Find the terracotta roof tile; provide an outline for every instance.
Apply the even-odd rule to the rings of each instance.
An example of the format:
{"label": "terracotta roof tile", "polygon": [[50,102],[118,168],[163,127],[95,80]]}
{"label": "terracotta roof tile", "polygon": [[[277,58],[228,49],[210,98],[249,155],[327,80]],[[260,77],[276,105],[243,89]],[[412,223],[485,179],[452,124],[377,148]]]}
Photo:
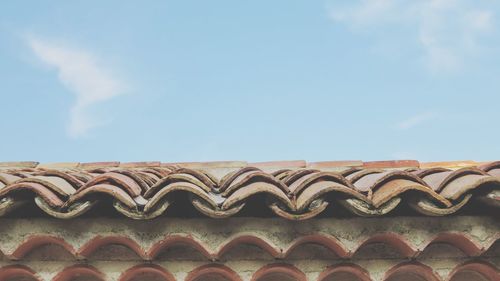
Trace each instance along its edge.
{"label": "terracotta roof tile", "polygon": [[93,267],[89,265],[78,264],[71,266],[67,267],[57,274],[52,280],[55,281],[69,281],[77,279],[81,279],[85,278],[86,279],[103,281],[106,280],[105,275]]}
{"label": "terracotta roof tile", "polygon": [[[31,200],[49,215],[61,218],[69,218],[82,215],[98,202],[113,200],[113,205],[118,212],[136,219],[149,219],[170,211],[169,207],[182,193],[186,194],[193,208],[210,217],[227,217],[237,213],[258,194],[261,202],[277,215],[289,219],[304,219],[318,215],[330,205],[342,206],[354,214],[364,216],[379,216],[389,213],[398,206],[404,205],[424,215],[451,215],[473,201],[480,201],[494,208],[499,208],[500,162],[483,163],[478,166],[457,167],[464,163],[443,167],[432,164],[427,169],[414,160],[363,162],[357,161],[324,162],[308,164],[304,161],[266,162],[262,163],[230,162],[177,163],[143,162],[126,163],[112,162],[84,163],[72,168],[45,165],[9,167],[0,171],[0,199],[10,203],[0,204],[0,214],[7,214],[14,206],[13,202]],[[338,170],[332,169],[337,167],[347,168]]]}
{"label": "terracotta roof tile", "polygon": [[[282,280],[289,276],[294,280],[314,280],[321,281],[341,279],[336,273],[349,273],[361,280],[372,280],[369,275],[385,277],[379,280],[392,280],[406,276],[420,276],[422,280],[454,280],[453,277],[464,272],[474,272],[491,280],[498,280],[499,272],[491,253],[497,249],[500,236],[495,225],[495,218],[482,218],[477,221],[473,216],[444,220],[430,220],[426,218],[382,218],[378,220],[353,218],[348,225],[342,220],[317,220],[310,223],[290,223],[275,219],[230,219],[222,223],[204,225],[207,219],[196,219],[192,221],[181,219],[161,218],[154,223],[134,222],[130,224],[122,220],[106,219],[94,225],[89,218],[62,223],[49,219],[36,220],[30,219],[5,219],[2,234],[10,233],[13,227],[17,227],[19,232],[15,235],[1,235],[0,254],[2,261],[0,268],[0,280],[50,280],[54,281],[87,280],[115,280],[119,281],[146,280],[188,280],[204,280],[209,277],[222,276],[229,280]],[[260,256],[266,256],[255,263],[251,260],[239,259],[232,255],[242,247],[250,247]],[[170,266],[172,260],[165,260],[165,255],[173,252],[186,251],[197,260],[173,260],[182,267],[178,270]],[[394,255],[372,259],[366,252],[380,246],[394,251]],[[437,248],[444,247],[460,254],[450,261],[449,257],[429,257]],[[307,263],[295,257],[302,252],[319,251],[324,254],[307,258]],[[47,249],[57,249],[56,256],[62,253],[63,259],[54,260],[46,259]],[[307,266],[317,262],[319,266],[311,269]],[[385,267],[373,267],[373,260],[377,266],[385,262]],[[106,252],[106,261],[99,255]],[[338,227],[345,224],[347,228]],[[420,227],[428,222],[425,228]]]}
{"label": "terracotta roof tile", "polygon": [[121,163],[120,162],[119,167],[126,168],[133,168],[152,167],[160,167],[161,163],[160,161],[147,161],[145,162],[131,162]]}
{"label": "terracotta roof tile", "polygon": [[366,270],[359,266],[355,264],[339,264],[341,265],[331,266],[329,267],[320,274],[317,281],[331,280],[330,276],[334,274],[341,273],[346,273],[356,277],[358,281],[369,281],[373,280],[371,279],[369,274]]}
{"label": "terracotta roof tile", "polygon": [[366,168],[416,168],[420,167],[420,165],[418,161],[414,160],[394,160],[390,161],[376,161],[364,162],[363,166]]}
{"label": "terracotta roof tile", "polygon": [[[180,280],[191,281],[206,280],[216,278],[223,280],[236,281],[248,280],[253,281],[264,280],[279,280],[280,278],[288,280],[307,281],[307,271],[303,271],[295,265],[283,262],[273,262],[263,265],[258,269],[252,272],[247,280],[239,276],[249,272],[242,272],[236,265],[234,270],[228,265],[213,262],[200,265],[189,271],[185,278],[176,278],[177,275],[169,271],[170,267],[151,263],[129,265],[118,277],[114,272],[102,272],[92,266],[84,264],[75,264],[64,268],[58,272],[54,272],[54,277],[51,281],[90,280],[112,280],[122,281],[143,280],[160,280],[171,281]],[[422,280],[434,281],[455,280],[455,276],[463,272],[472,272],[477,279],[494,281],[499,279],[499,270],[493,263],[473,260],[458,265],[450,272],[442,276],[430,266],[416,261],[407,261],[399,263],[386,270],[382,270],[380,278],[372,279],[368,270],[357,264],[351,263],[340,263],[328,266],[318,276],[318,281],[330,280],[335,273],[347,273],[350,280],[353,276],[358,280],[364,281],[379,280],[402,280],[406,277]],[[43,267],[33,267],[40,270],[40,274],[26,265],[16,264],[0,267],[0,280],[50,280],[39,277],[45,275]]]}
{"label": "terracotta roof tile", "polygon": [[39,163],[40,162],[28,161],[20,161],[18,162],[0,162],[0,168],[36,168]]}
{"label": "terracotta roof tile", "polygon": [[441,281],[441,279],[437,273],[430,267],[421,263],[411,261],[413,262],[404,262],[395,266],[388,271],[387,271],[385,275],[384,280],[392,280],[394,276],[401,274],[409,273],[413,276],[418,276],[420,279],[428,281]]}
{"label": "terracotta roof tile", "polygon": [[73,168],[77,168],[80,164],[79,162],[56,162],[52,163],[41,163],[34,167],[40,168],[51,169],[62,169],[66,168],[69,169]]}
{"label": "terracotta roof tile", "polygon": [[428,162],[420,163],[420,167],[428,169],[429,168],[441,167],[444,168],[456,169],[460,168],[478,166],[479,164],[480,163],[474,161],[468,160],[464,160],[462,161],[458,161]]}
{"label": "terracotta roof tile", "polygon": [[349,160],[351,161],[345,160],[347,161],[331,161],[313,162],[307,163],[307,167],[310,168],[315,168],[320,169],[324,168],[345,167],[361,167],[365,164],[361,161],[357,160]]}
{"label": "terracotta roof tile", "polygon": [[249,167],[250,166],[261,168],[271,167],[272,168],[303,168],[307,165],[305,161],[301,160],[295,160],[293,161],[277,161],[261,162],[249,163]]}
{"label": "terracotta roof tile", "polygon": [[119,278],[120,281],[124,281],[141,280],[148,277],[153,276],[152,280],[156,280],[175,281],[175,279],[173,275],[161,266],[153,264],[145,264],[143,265],[138,265],[130,268],[125,271]]}
{"label": "terracotta roof tile", "polygon": [[167,163],[161,163],[164,165],[175,165],[188,168],[200,168],[204,169],[217,168],[239,168],[247,166],[247,162],[241,161],[214,161],[210,162],[189,162]]}
{"label": "terracotta roof tile", "polygon": [[1,267],[0,270],[0,280],[34,280],[38,281],[41,280],[37,275],[35,271],[28,267],[23,265],[6,265],[8,266]]}
{"label": "terracotta roof tile", "polygon": [[248,164],[249,166],[258,168],[266,172],[271,173],[281,170],[288,169],[296,169],[305,168],[307,164],[306,163],[305,161],[299,160],[295,160],[293,161],[276,161],[262,162],[250,163]]}
{"label": "terracotta roof tile", "polygon": [[[242,281],[243,279],[234,271],[230,268],[224,265],[218,264],[206,264],[208,265],[203,265],[196,268],[189,273],[185,279],[185,281],[193,281],[204,280],[204,278],[211,279],[214,275],[219,277],[223,280],[234,281]],[[165,279],[169,281],[171,280]]]}
{"label": "terracotta roof tile", "polygon": [[[131,250],[143,261],[155,260],[161,252],[181,245],[192,249],[198,252],[208,260],[221,259],[226,253],[240,245],[252,245],[275,258],[284,259],[289,257],[295,249],[302,245],[312,244],[320,245],[342,259],[351,259],[369,245],[380,243],[393,247],[403,258],[417,258],[434,245],[445,243],[457,249],[461,250],[466,257],[480,257],[495,247],[500,240],[500,235],[494,228],[490,229],[479,235],[463,232],[463,225],[452,226],[452,229],[442,228],[432,229],[412,235],[406,232],[416,226],[400,226],[396,224],[382,231],[362,225],[352,228],[354,236],[343,237],[337,233],[326,233],[322,228],[313,228],[303,232],[286,235],[293,226],[283,224],[274,231],[266,231],[266,225],[262,225],[259,231],[236,227],[215,230],[212,236],[200,235],[195,228],[173,230],[163,233],[161,229],[151,230],[159,235],[131,235],[127,230],[123,232],[87,231],[87,235],[74,239],[73,235],[81,234],[82,229],[58,229],[59,225],[50,225],[33,234],[33,229],[27,229],[18,237],[3,237],[1,241],[10,241],[0,246],[0,254],[10,260],[21,260],[33,252],[41,250],[40,246],[49,244],[61,246],[66,251],[76,260],[87,259],[100,249],[110,245],[120,245]],[[123,231],[123,227],[116,227]]]}
{"label": "terracotta roof tile", "polygon": [[286,276],[292,280],[301,281],[307,281],[306,275],[299,269],[292,265],[283,263],[283,264],[277,263],[279,264],[269,264],[263,267],[254,273],[253,277],[252,277],[251,281],[256,281],[268,278],[272,280],[274,279],[281,278],[278,276]]}
{"label": "terracotta roof tile", "polygon": [[108,168],[109,167],[118,167],[120,164],[120,162],[115,162],[111,161],[109,162],[94,162],[80,163],[79,167],[85,169]]}

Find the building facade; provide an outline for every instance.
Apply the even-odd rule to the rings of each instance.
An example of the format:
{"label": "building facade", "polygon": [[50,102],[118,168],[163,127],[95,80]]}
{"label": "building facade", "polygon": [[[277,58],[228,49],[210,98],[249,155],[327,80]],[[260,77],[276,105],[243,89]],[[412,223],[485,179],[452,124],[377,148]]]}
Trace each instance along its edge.
{"label": "building facade", "polygon": [[139,163],[69,163],[43,164],[32,162],[0,163],[0,281],[40,280],[52,281],[133,281],[179,280],[192,281],[368,281],[416,281],[431,280],[476,281],[499,281],[500,251],[500,162],[477,163],[472,161],[427,163],[412,161],[390,161],[370,162],[352,161],[309,163],[302,161],[257,163],[235,162],[184,163],[143,162]]}

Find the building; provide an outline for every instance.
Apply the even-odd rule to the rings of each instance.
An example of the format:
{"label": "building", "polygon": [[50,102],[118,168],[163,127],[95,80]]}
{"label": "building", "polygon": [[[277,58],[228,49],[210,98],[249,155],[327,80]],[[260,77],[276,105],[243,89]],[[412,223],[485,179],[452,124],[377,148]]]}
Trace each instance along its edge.
{"label": "building", "polygon": [[422,163],[415,161],[392,161],[370,162],[352,161],[309,163],[303,161],[248,163],[244,162],[172,163],[149,162],[135,163],[71,163],[43,164],[32,162],[0,163],[0,281],[40,280],[47,281],[94,281],[98,280],[137,281],[175,280],[192,281],[369,281],[420,281],[424,280],[483,281],[499,281],[500,251],[500,162],[478,163],[470,161],[456,162]]}

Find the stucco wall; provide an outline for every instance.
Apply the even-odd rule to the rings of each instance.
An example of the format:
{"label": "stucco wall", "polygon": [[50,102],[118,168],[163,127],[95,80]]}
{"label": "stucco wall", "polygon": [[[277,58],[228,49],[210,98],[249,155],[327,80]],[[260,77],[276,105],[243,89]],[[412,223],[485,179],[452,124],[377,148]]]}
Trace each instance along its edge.
{"label": "stucco wall", "polygon": [[[307,280],[318,280],[328,275],[327,271],[337,268],[356,269],[375,281],[398,278],[408,279],[411,275],[419,280],[427,269],[438,279],[446,280],[452,275],[465,280],[473,278],[466,271],[455,273],[470,264],[484,264],[498,274],[500,246],[497,241],[500,236],[500,222],[494,217],[459,216],[442,218],[416,217],[390,217],[384,218],[314,219],[297,222],[274,218],[193,219],[161,218],[150,221],[137,221],[121,218],[86,218],[70,220],[59,220],[43,218],[25,219],[0,219],[0,251],[4,254],[0,262],[3,269],[23,265],[33,271],[40,280],[52,280],[57,276],[75,277],[67,268],[77,265],[82,267],[89,266],[103,275],[105,280],[123,280],[124,272],[135,266],[155,264],[178,280],[184,280],[201,269],[213,266],[234,271],[243,280],[250,280],[268,267],[283,268],[303,273]],[[323,280],[357,280],[347,271],[338,272]],[[203,281],[210,280],[201,276]]]}

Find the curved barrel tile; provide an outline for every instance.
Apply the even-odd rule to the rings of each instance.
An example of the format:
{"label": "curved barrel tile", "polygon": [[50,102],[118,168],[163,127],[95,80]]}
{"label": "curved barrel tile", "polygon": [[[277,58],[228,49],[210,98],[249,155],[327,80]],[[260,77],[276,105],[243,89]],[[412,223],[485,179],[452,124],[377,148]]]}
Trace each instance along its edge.
{"label": "curved barrel tile", "polygon": [[336,168],[338,172],[325,170],[329,164],[306,165],[299,160],[301,164],[280,169],[274,165],[271,174],[253,166],[239,166],[223,174],[216,172],[220,179],[210,173],[211,164],[204,169],[193,169],[187,167],[205,167],[201,164],[184,167],[180,164],[172,165],[157,163],[94,163],[74,165],[70,168],[16,167],[0,170],[0,215],[6,215],[26,202],[37,205],[41,211],[57,218],[66,219],[81,216],[102,201],[109,202],[105,197],[112,199],[112,203],[117,212],[134,219],[151,219],[169,212],[169,206],[177,204],[179,193],[186,193],[192,208],[209,217],[222,218],[237,215],[251,198],[258,194],[260,199],[274,214],[288,219],[299,220],[311,218],[321,214],[328,208],[342,207],[359,216],[382,216],[390,213],[400,205],[407,205],[423,215],[434,216],[452,215],[473,201],[480,201],[493,208],[500,208],[500,161],[473,166],[470,161],[465,163],[434,163],[418,166],[412,161],[376,162],[343,169]]}

